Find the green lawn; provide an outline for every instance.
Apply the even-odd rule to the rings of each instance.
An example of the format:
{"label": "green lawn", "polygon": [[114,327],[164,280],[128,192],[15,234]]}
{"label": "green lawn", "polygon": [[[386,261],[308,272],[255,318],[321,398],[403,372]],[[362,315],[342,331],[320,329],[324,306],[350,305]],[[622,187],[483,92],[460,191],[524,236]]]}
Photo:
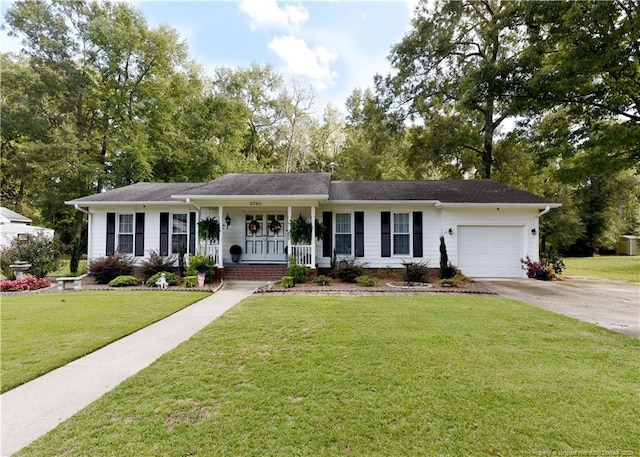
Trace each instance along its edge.
{"label": "green lawn", "polygon": [[84,291],[69,293],[52,293],[2,296],[0,308],[2,363],[1,392],[6,391],[69,362],[165,317],[206,296],[204,292],[110,291]]}
{"label": "green lawn", "polygon": [[554,452],[605,450],[635,455],[640,447],[640,429],[638,377],[640,370],[640,341],[515,301],[490,297],[448,295],[423,297],[342,297],[268,296],[252,297],[242,302],[193,337],[18,454],[22,456],[62,455],[211,456],[316,456],[550,455]]}
{"label": "green lawn", "polygon": [[599,257],[575,258],[565,258],[566,269],[564,273],[569,276],[573,275],[578,276],[588,276],[627,281],[640,284],[640,256],[603,256]]}

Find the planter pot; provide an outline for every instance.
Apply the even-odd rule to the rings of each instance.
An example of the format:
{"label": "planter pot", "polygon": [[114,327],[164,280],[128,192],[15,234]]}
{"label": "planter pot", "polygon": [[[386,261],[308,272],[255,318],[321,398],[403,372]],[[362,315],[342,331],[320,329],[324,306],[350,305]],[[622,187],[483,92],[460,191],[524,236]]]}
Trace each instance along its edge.
{"label": "planter pot", "polygon": [[238,245],[234,245],[230,247],[230,252],[232,259],[233,262],[236,263],[239,261],[242,254],[242,248]]}

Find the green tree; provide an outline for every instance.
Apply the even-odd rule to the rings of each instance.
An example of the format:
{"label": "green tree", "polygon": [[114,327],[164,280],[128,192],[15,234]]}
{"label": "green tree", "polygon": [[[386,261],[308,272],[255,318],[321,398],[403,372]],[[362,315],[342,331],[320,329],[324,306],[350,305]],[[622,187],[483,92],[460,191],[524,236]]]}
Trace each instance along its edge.
{"label": "green tree", "polygon": [[412,30],[393,48],[389,58],[395,73],[385,78],[377,77],[378,91],[393,101],[393,108],[402,118],[410,120],[419,127],[412,134],[419,147],[413,149],[413,163],[419,162],[417,155],[424,151],[424,162],[434,162],[437,155],[443,153],[454,157],[444,157],[438,164],[454,161],[461,172],[467,172],[478,166],[478,175],[490,179],[494,159],[493,150],[495,132],[506,118],[514,114],[510,108],[510,103],[518,84],[526,49],[518,28],[518,17],[515,13],[516,2],[486,1],[443,1],[431,2],[421,1],[412,20]]}

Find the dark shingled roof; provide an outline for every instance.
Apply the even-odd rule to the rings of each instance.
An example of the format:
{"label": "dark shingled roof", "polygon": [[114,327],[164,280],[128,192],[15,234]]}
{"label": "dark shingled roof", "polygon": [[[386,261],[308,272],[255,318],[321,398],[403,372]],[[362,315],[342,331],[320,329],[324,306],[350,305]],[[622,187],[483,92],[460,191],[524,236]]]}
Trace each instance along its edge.
{"label": "dark shingled roof", "polygon": [[295,196],[300,195],[328,195],[331,177],[330,173],[244,173],[242,174],[228,174],[190,190],[189,195],[253,196],[268,195]]}
{"label": "dark shingled roof", "polygon": [[170,196],[261,196],[265,195],[286,196],[328,196],[329,201],[439,201],[443,203],[477,203],[552,204],[550,200],[489,180],[393,181],[331,181],[330,173],[245,173],[241,174],[228,174],[207,183],[139,183],[105,192],[76,199],[67,203],[76,204],[119,202],[164,202],[175,201]]}
{"label": "dark shingled roof", "polygon": [[376,201],[394,201],[398,200],[419,201],[439,201],[443,203],[521,203],[548,204],[552,201],[524,191],[518,190],[497,182],[489,180],[442,180],[438,181],[335,181],[331,183],[329,201]]}
{"label": "dark shingled roof", "polygon": [[155,183],[141,182],[135,184],[80,198],[67,202],[71,204],[78,204],[100,202],[165,202],[174,201],[171,196],[177,194],[188,193],[190,189],[202,185],[202,183]]}

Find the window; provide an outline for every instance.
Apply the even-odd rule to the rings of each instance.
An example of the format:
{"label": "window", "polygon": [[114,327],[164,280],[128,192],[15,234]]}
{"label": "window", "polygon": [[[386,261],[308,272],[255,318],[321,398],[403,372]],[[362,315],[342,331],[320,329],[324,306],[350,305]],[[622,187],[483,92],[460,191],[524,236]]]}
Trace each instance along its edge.
{"label": "window", "polygon": [[351,214],[335,214],[335,253],[338,255],[352,255],[352,239],[351,218]]}
{"label": "window", "polygon": [[409,255],[410,251],[410,236],[409,213],[394,213],[393,218],[393,255]]}
{"label": "window", "polygon": [[187,214],[173,214],[172,219],[171,232],[172,254],[186,253],[187,249],[188,217]]}
{"label": "window", "polygon": [[118,252],[126,254],[133,254],[134,242],[134,214],[120,214],[118,217],[118,233],[117,237],[118,243]]}

